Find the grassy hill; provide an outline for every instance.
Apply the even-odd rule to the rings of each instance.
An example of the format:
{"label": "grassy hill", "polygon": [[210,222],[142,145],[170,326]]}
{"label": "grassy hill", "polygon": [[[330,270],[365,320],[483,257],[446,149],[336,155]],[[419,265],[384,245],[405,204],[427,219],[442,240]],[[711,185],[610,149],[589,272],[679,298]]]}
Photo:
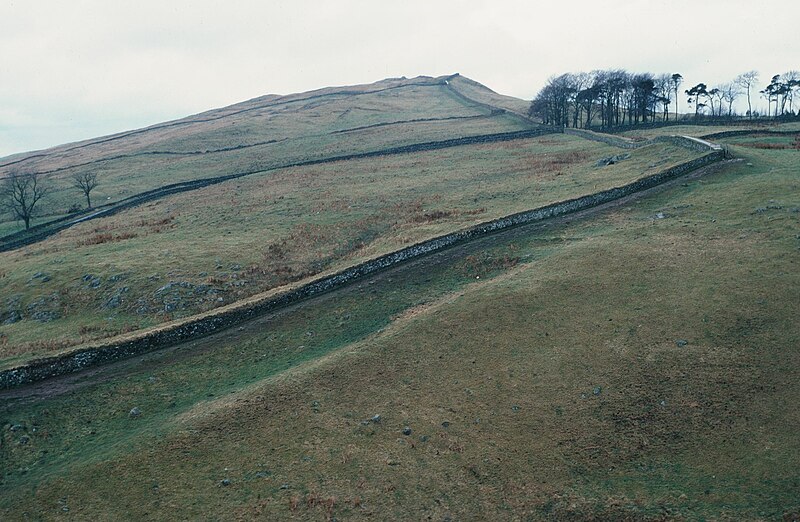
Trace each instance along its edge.
{"label": "grassy hill", "polygon": [[[216,335],[119,363],[0,394],[0,517],[4,519],[266,519],[777,520],[797,518],[800,478],[798,322],[800,186],[798,150],[758,148],[763,136],[722,139],[737,159],[614,206],[534,226],[517,228],[425,258]],[[73,344],[185,316],[487,219],[621,184],[700,154],[663,142],[629,151],[629,158],[601,168],[597,161],[622,152],[603,143],[560,134],[520,140],[275,170],[174,196],[69,229],[31,247],[1,254],[0,295],[14,297],[23,313],[58,311],[45,322],[32,317],[0,327],[4,365]],[[424,87],[426,102],[393,100],[407,109],[417,103],[443,107],[436,133],[430,121],[370,127],[369,136],[328,132],[333,152],[533,125],[508,112],[523,106],[461,77],[446,77],[447,84],[428,79],[400,80],[335,91],[337,112],[383,85],[402,98]],[[268,96],[211,115],[237,114],[278,100]],[[299,133],[297,154],[317,154],[314,138]],[[461,96],[448,94],[452,85],[484,115],[473,119]],[[392,121],[418,119],[419,113],[399,111]],[[159,183],[142,172],[137,190]],[[682,132],[700,136],[716,129],[686,127]],[[770,143],[790,144],[789,137],[769,138]],[[110,141],[91,146],[114,152]],[[183,127],[156,129],[165,135]]]}
{"label": "grassy hill", "polygon": [[[516,114],[523,102],[507,98],[459,75],[435,79],[389,80],[368,86],[328,89],[299,95],[263,98],[175,122],[31,155],[30,165],[47,172],[51,182],[67,186],[72,171],[98,168],[101,184],[96,191],[119,198],[177,180],[207,178],[249,168],[249,176],[158,200],[105,218],[85,222],[29,247],[4,253],[0,282],[0,360],[6,365],[73,346],[182,318],[328,271],[339,269],[410,244],[512,213],[620,185],[700,155],[664,142],[632,151],[628,160],[598,168],[597,161],[621,153],[611,146],[561,134],[499,143],[475,144],[423,152],[262,171],[252,170],[304,160],[450,138],[511,131],[535,125]],[[156,150],[202,150],[243,145],[232,151],[174,157],[148,153]],[[281,136],[282,142],[252,147],[243,146]],[[80,196],[66,187],[54,199]]]}
{"label": "grassy hill", "polygon": [[378,518],[669,519],[779,519],[797,512],[798,456],[798,356],[796,236],[799,200],[795,152],[733,148],[745,160],[596,216],[498,236],[435,261],[423,261],[313,302],[293,312],[273,316],[194,344],[192,348],[152,355],[95,378],[32,391],[28,399],[5,398],[2,454],[5,471],[0,505],[8,518],[69,515],[76,518],[296,518],[313,520]]}
{"label": "grassy hill", "polygon": [[[46,205],[49,216],[62,215],[73,203],[83,204],[80,192],[71,187],[70,176],[85,171],[96,172],[100,182],[95,195],[95,202],[112,202],[164,184],[265,169],[301,161],[440,139],[531,128],[534,124],[513,112],[520,107],[474,82],[456,76],[389,80],[361,86],[326,89],[288,96],[268,96],[172,122],[14,157],[0,162],[0,179],[14,168],[47,173],[54,190]],[[13,231],[20,225],[6,222],[0,225],[0,233]],[[500,111],[500,104],[509,105],[508,112]]]}

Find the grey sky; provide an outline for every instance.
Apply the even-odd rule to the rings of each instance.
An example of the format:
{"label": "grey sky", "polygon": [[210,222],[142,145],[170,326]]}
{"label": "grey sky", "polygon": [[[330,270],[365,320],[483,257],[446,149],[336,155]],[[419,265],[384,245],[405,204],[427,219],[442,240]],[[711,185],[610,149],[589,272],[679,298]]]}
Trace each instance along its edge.
{"label": "grey sky", "polygon": [[0,0],[0,156],[147,125],[270,93],[287,94],[326,86],[367,83],[391,76],[439,75],[459,72],[502,93],[530,99],[552,74],[619,66],[634,71],[682,72],[687,84],[724,82],[749,69],[760,70],[762,82],[772,75],[800,67],[798,27],[800,4],[797,0],[743,1],[733,0],[675,1],[594,0],[537,2],[531,1],[380,1],[376,0],[284,1],[138,0],[134,2],[83,0],[58,1]]}

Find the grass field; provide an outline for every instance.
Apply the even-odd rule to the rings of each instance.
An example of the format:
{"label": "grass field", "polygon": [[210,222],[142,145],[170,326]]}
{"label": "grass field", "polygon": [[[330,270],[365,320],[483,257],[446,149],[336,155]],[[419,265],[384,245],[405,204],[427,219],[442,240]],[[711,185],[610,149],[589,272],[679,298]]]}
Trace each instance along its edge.
{"label": "grass field", "polygon": [[800,184],[796,174],[798,151],[731,147],[744,161],[593,217],[494,238],[432,261],[424,261],[237,330],[123,365],[102,377],[84,377],[58,395],[58,385],[43,391],[49,398],[2,401],[2,518],[147,519],[491,519],[768,520],[797,517],[800,458],[798,383],[800,328],[797,323]]}
{"label": "grass field", "polygon": [[[92,195],[96,203],[111,202],[170,183],[264,169],[301,161],[429,141],[531,128],[534,124],[510,113],[499,113],[484,105],[488,101],[508,104],[513,98],[503,97],[470,80],[457,78],[445,85],[445,78],[418,77],[406,80],[389,80],[368,85],[326,89],[309,93],[255,100],[139,131],[111,140],[107,138],[31,153],[29,161],[0,168],[0,179],[14,168],[45,173],[51,192],[41,205],[41,212],[49,217],[63,214],[73,204],[84,204],[81,192],[70,185],[73,174],[88,171],[96,173],[99,183]],[[0,231],[9,232],[21,227],[2,215]],[[474,101],[468,96],[477,96],[482,101]]]}
{"label": "grass field", "polygon": [[31,247],[3,254],[4,266],[0,274],[0,286],[6,302],[0,302],[0,314],[17,312],[25,319],[0,327],[0,356],[16,363],[21,355],[37,356],[68,346],[199,313],[331,269],[338,269],[416,242],[505,215],[617,186],[700,155],[695,152],[663,143],[631,151],[629,159],[600,168],[596,161],[621,152],[613,147],[564,135],[552,135],[534,139],[468,146],[414,154],[356,160],[265,173],[178,195],[110,217],[81,224]]}
{"label": "grass field", "polygon": [[633,138],[651,138],[656,136],[669,135],[685,135],[698,137],[719,132],[748,130],[746,129],[765,130],[792,131],[800,130],[800,123],[793,122],[791,123],[771,123],[769,124],[759,123],[751,125],[733,125],[729,126],[719,125],[693,125],[689,123],[685,125],[665,126],[665,127],[646,129],[636,129],[623,132],[621,135]]}

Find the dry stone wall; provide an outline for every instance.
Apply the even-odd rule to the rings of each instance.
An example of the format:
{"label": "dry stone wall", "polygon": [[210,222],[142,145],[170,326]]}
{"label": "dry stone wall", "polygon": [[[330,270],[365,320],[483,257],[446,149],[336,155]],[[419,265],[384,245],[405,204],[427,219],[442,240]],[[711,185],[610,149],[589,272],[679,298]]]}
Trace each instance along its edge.
{"label": "dry stone wall", "polygon": [[[510,228],[588,209],[656,186],[723,159],[723,151],[705,147],[708,154],[622,186],[511,215],[483,223],[467,229],[431,239],[373,259],[343,270],[335,274],[317,279],[292,290],[235,308],[231,308],[147,333],[135,338],[76,350],[61,355],[35,360],[18,367],[0,372],[0,389],[5,389],[81,370],[88,367],[141,354],[205,336],[242,323],[252,318],[343,286],[411,259]],[[679,141],[692,142],[686,138],[673,138]],[[697,142],[683,144],[693,147],[697,146]]]}
{"label": "dry stone wall", "polygon": [[526,139],[554,133],[561,132],[560,128],[540,126],[535,128],[526,130],[455,138],[446,140],[426,142],[360,153],[356,153],[291,163],[266,169],[254,170],[223,176],[171,184],[132,196],[117,203],[87,212],[78,216],[69,216],[33,227],[29,230],[15,233],[0,238],[0,252],[9,251],[39,242],[61,231],[88,220],[110,216],[153,200],[159,199],[174,194],[202,188],[234,179],[258,173],[262,173],[285,168],[307,166],[334,162],[427,151],[474,144],[489,143]]}

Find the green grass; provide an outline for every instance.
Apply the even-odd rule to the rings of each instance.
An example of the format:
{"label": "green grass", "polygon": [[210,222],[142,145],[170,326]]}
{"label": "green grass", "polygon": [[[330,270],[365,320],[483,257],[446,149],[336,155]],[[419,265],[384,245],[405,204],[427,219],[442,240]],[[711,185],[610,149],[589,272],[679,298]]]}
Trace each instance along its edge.
{"label": "green grass", "polygon": [[[418,79],[387,84],[398,87],[387,91],[383,83],[332,90],[322,98],[296,99],[297,95],[285,97],[280,103],[220,119],[186,126],[158,128],[122,139],[69,151],[52,150],[43,158],[35,158],[19,166],[27,170],[44,171],[63,169],[46,175],[52,191],[40,205],[40,211],[47,215],[63,213],[73,204],[84,204],[81,192],[72,187],[71,178],[76,173],[91,171],[96,172],[99,183],[92,195],[95,202],[112,202],[166,184],[238,173],[337,155],[364,152],[421,142],[524,129],[533,125],[510,115],[492,114],[490,109],[455,95],[452,89],[432,79],[425,80],[427,85],[417,85]],[[194,153],[243,146],[248,148],[206,154],[152,155],[152,152]],[[419,119],[440,119],[436,121],[405,123],[361,129],[343,133],[339,131],[386,123],[405,122]],[[470,94],[490,91],[478,84],[466,84]],[[20,227],[9,221],[0,225],[6,231],[16,231]],[[350,93],[353,89],[363,91],[358,97]],[[498,95],[484,94],[489,101]],[[0,177],[8,170],[0,167]],[[227,111],[223,108],[212,115]]]}
{"label": "green grass", "polygon": [[[796,511],[800,461],[798,390],[797,256],[800,197],[795,151],[764,151],[733,147],[746,160],[710,177],[692,180],[594,218],[548,227],[536,233],[486,241],[472,252],[401,272],[310,302],[306,306],[123,368],[110,379],[49,399],[30,402],[6,401],[3,408],[1,509],[7,519],[69,516],[78,519],[262,518],[423,519],[777,519]],[[137,419],[127,415],[134,405],[144,412]],[[377,413],[382,422],[361,424]],[[25,425],[25,430],[9,431],[11,423]]]}
{"label": "green grass", "polygon": [[[677,146],[658,144],[631,151],[631,158],[606,168],[594,166],[598,159],[620,153],[610,146],[562,134],[498,144],[475,145],[408,155],[374,158],[270,172],[171,197],[109,218],[83,223],[29,248],[4,254],[5,265],[0,278],[1,294],[18,299],[17,308],[24,312],[33,302],[56,293],[60,300],[47,306],[58,310],[61,318],[45,324],[29,318],[0,328],[2,356],[41,355],[70,345],[197,313],[331,269],[339,269],[410,244],[502,216],[623,184],[700,155]],[[187,282],[194,287],[158,292],[169,282]],[[122,296],[119,306],[111,308],[106,304],[116,295]],[[46,282],[31,278],[41,271],[51,279]],[[175,309],[169,309],[176,299],[163,294],[182,297]]]}
{"label": "green grass", "polygon": [[800,123],[793,122],[791,123],[772,123],[768,124],[760,123],[749,125],[744,124],[727,126],[723,125],[693,125],[689,123],[685,125],[667,126],[658,128],[644,129],[635,129],[627,131],[621,133],[621,135],[633,138],[651,138],[664,135],[677,135],[700,136],[719,132],[734,131],[738,131],[750,129],[759,130],[767,130],[790,131],[800,130]]}
{"label": "green grass", "polygon": [[[24,229],[24,224],[20,221],[9,220],[7,221],[0,221],[0,236],[3,236],[17,232]],[[33,226],[48,222],[65,216],[68,214],[51,214],[44,216],[39,216],[31,218],[31,226]]]}

